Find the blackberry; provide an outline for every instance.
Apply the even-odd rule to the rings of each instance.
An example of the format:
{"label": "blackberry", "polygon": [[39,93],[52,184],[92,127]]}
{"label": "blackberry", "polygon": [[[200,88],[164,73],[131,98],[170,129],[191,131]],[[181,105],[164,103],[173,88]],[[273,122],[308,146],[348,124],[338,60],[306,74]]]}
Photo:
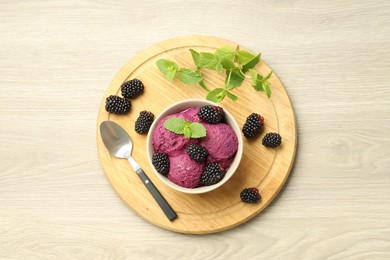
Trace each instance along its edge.
{"label": "blackberry", "polygon": [[257,203],[261,198],[261,194],[260,196],[259,191],[257,188],[253,187],[251,188],[246,188],[241,191],[240,196],[241,201],[245,202],[246,203]]}
{"label": "blackberry", "polygon": [[277,133],[267,133],[264,137],[262,141],[262,143],[264,146],[273,148],[278,147],[281,143],[281,141],[282,137]]}
{"label": "blackberry", "polygon": [[201,163],[205,161],[208,155],[208,151],[203,147],[197,144],[192,144],[187,147],[187,150],[186,150],[191,159],[199,163]]}
{"label": "blackberry", "polygon": [[134,98],[141,94],[144,90],[144,86],[142,82],[140,80],[136,79],[132,79],[132,80],[125,82],[121,85],[121,92],[123,97],[128,98]]}
{"label": "blackberry", "polygon": [[154,120],[154,114],[150,112],[146,111],[141,111],[139,116],[135,123],[135,131],[140,134],[147,133],[152,124]]}
{"label": "blackberry", "polygon": [[213,162],[213,163],[208,164],[205,169],[201,176],[201,184],[205,186],[209,186],[217,183],[222,180],[225,174],[225,172],[217,163]]}
{"label": "blackberry", "polygon": [[112,95],[111,94],[108,98],[107,96],[105,108],[107,112],[113,113],[116,114],[124,114],[128,112],[130,110],[131,106],[131,102],[127,99],[118,96]]}
{"label": "blackberry", "polygon": [[203,121],[211,124],[215,124],[219,123],[223,120],[224,116],[224,112],[222,108],[218,106],[206,105],[199,108],[198,114],[199,118],[203,120]]}
{"label": "blackberry", "polygon": [[261,115],[254,113],[252,113],[252,114],[248,116],[242,130],[243,133],[246,138],[253,138],[255,137],[262,132],[264,124],[264,119]]}
{"label": "blackberry", "polygon": [[167,175],[169,171],[170,168],[169,159],[168,155],[164,153],[154,153],[152,157],[152,163],[157,171],[158,172],[163,175]]}

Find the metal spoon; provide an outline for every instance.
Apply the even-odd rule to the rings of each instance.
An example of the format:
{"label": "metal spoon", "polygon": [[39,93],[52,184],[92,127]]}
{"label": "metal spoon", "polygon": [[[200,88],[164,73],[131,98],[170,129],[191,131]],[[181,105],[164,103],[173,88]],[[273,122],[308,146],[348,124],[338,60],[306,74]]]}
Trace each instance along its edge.
{"label": "metal spoon", "polygon": [[129,136],[125,130],[113,121],[103,121],[100,126],[100,131],[103,142],[110,153],[114,156],[118,158],[124,158],[128,159],[129,163],[140,178],[153,197],[170,221],[173,221],[177,216],[175,212],[167,202],[138,164],[131,156],[132,148],[132,142]]}

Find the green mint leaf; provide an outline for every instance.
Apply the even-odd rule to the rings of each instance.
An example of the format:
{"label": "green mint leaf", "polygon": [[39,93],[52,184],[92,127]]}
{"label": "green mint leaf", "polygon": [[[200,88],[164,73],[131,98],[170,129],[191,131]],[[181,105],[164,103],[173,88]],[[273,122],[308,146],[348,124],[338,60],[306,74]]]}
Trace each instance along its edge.
{"label": "green mint leaf", "polygon": [[258,82],[255,86],[253,86],[256,91],[264,91],[264,89],[261,83],[262,82]]}
{"label": "green mint leaf", "polygon": [[163,124],[164,128],[176,134],[181,134],[185,136],[187,138],[200,138],[206,136],[206,131],[205,127],[201,124],[200,123],[187,121],[181,118],[173,117],[172,117],[168,119]]}
{"label": "green mint leaf", "polygon": [[176,74],[176,70],[171,70],[173,71],[168,71],[165,75],[165,76],[168,81],[172,81],[174,78]]}
{"label": "green mint leaf", "polygon": [[237,96],[228,91],[226,91],[227,98],[228,96],[231,100],[235,101],[239,98]]}
{"label": "green mint leaf", "polygon": [[224,69],[229,70],[235,68],[235,66],[234,62],[228,59],[224,58],[220,60],[220,63]]}
{"label": "green mint leaf", "polygon": [[239,50],[237,53],[237,58],[238,62],[242,64],[246,64],[251,60],[256,56],[251,53],[244,50]]}
{"label": "green mint leaf", "polygon": [[222,59],[231,60],[229,61],[234,62],[235,54],[235,50],[232,48],[228,46],[226,46],[221,48],[220,48],[216,50],[215,55],[216,59],[219,61],[221,61]]}
{"label": "green mint leaf", "polygon": [[191,138],[191,133],[190,122],[186,121],[184,125],[183,132],[185,137],[187,138]]}
{"label": "green mint leaf", "polygon": [[264,79],[261,75],[254,70],[253,69],[249,69],[249,71],[251,75],[251,83],[253,87],[256,91],[264,91],[263,85]]}
{"label": "green mint leaf", "polygon": [[200,58],[200,54],[196,51],[192,49],[189,49],[189,50],[191,53],[193,59],[194,65],[198,67],[199,65]]}
{"label": "green mint leaf", "polygon": [[256,91],[264,91],[263,83],[263,79],[259,77],[261,77],[261,76],[259,73],[258,75],[257,79],[258,78],[255,85],[252,85]]}
{"label": "green mint leaf", "polygon": [[265,91],[268,98],[270,98],[272,93],[270,87],[271,83],[267,80],[272,76],[273,72],[272,71],[263,79],[262,84],[262,86]]}
{"label": "green mint leaf", "polygon": [[263,82],[263,87],[265,91],[268,98],[270,98],[272,94],[270,87],[268,87],[272,84],[267,80],[272,76],[273,72],[272,70],[264,79]]}
{"label": "green mint leaf", "polygon": [[201,138],[206,136],[206,130],[204,126],[200,123],[196,122],[190,124],[191,136],[191,138]]}
{"label": "green mint leaf", "polygon": [[208,92],[210,92],[209,88],[207,86],[202,79],[198,84],[204,89]]}
{"label": "green mint leaf", "polygon": [[211,101],[214,102],[219,102],[223,100],[226,95],[226,91],[222,88],[216,88],[207,95],[206,99]]}
{"label": "green mint leaf", "polygon": [[269,85],[270,87],[270,83],[266,81],[264,81],[262,86],[268,98],[270,98],[272,93],[271,92]]}
{"label": "green mint leaf", "polygon": [[241,74],[238,68],[234,68],[228,73],[227,74],[225,80],[225,86],[227,90],[231,90],[242,85],[242,83],[245,77]]}
{"label": "green mint leaf", "polygon": [[172,117],[168,119],[163,123],[164,128],[176,134],[183,134],[184,132],[184,127],[186,122],[184,119],[175,117]]}
{"label": "green mint leaf", "polygon": [[257,77],[258,73],[254,70],[253,69],[249,69],[249,71],[251,75],[251,83],[254,88],[257,84]]}
{"label": "green mint leaf", "polygon": [[198,73],[186,68],[180,68],[176,75],[179,80],[186,84],[192,84],[199,83],[201,80],[202,82],[202,76]]}
{"label": "green mint leaf", "polygon": [[214,54],[205,52],[200,52],[199,55],[199,66],[203,68],[214,69],[215,69],[216,66],[218,62],[215,57]]}
{"label": "green mint leaf", "polygon": [[261,57],[261,53],[259,53],[259,54],[247,62],[248,63],[243,64],[243,71],[244,73],[250,69],[254,68],[259,62]]}
{"label": "green mint leaf", "polygon": [[158,59],[156,63],[157,66],[164,75],[165,73],[165,75],[170,71],[178,70],[178,67],[176,63],[168,60],[162,59]]}
{"label": "green mint leaf", "polygon": [[223,66],[219,63],[217,63],[216,67],[215,67],[217,72],[220,73],[222,73],[223,69]]}
{"label": "green mint leaf", "polygon": [[264,80],[268,80],[271,76],[273,73],[273,71],[271,71],[264,79]]}

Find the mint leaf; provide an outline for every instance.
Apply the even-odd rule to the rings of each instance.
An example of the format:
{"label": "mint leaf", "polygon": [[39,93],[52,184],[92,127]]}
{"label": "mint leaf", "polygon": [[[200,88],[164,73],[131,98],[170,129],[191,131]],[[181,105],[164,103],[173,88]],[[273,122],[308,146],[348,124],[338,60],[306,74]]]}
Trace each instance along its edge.
{"label": "mint leaf", "polygon": [[227,46],[220,48],[216,50],[215,55],[216,59],[220,61],[223,59],[229,60],[233,62],[234,62],[235,52],[236,51],[232,48],[228,46]]}
{"label": "mint leaf", "polygon": [[187,138],[191,138],[191,133],[190,122],[186,121],[185,121],[183,129],[184,136]]}
{"label": "mint leaf", "polygon": [[226,75],[225,82],[225,86],[227,90],[231,90],[242,85],[242,83],[245,77],[241,74],[238,68],[234,68]]}
{"label": "mint leaf", "polygon": [[193,59],[194,65],[198,67],[199,66],[200,54],[194,50],[193,49],[189,49],[189,50],[191,53]]}
{"label": "mint leaf", "polygon": [[210,92],[209,88],[207,86],[202,79],[198,84],[204,89],[208,92]]}
{"label": "mint leaf", "polygon": [[251,75],[252,79],[251,78],[251,83],[253,87],[256,91],[264,91],[263,86],[263,77],[254,70],[252,69],[249,70],[249,71]]}
{"label": "mint leaf", "polygon": [[164,128],[176,134],[183,134],[184,132],[184,126],[186,122],[184,119],[175,117],[172,117],[168,119],[163,123]]}
{"label": "mint leaf", "polygon": [[162,59],[158,59],[156,63],[157,66],[164,75],[165,73],[165,75],[170,71],[178,70],[178,67],[176,63],[168,60]]}
{"label": "mint leaf", "polygon": [[173,71],[168,71],[165,75],[166,79],[170,81],[172,81],[174,78],[176,74],[176,70],[171,70]]}
{"label": "mint leaf", "polygon": [[270,87],[271,83],[267,81],[271,76],[273,72],[272,71],[264,78],[258,73],[255,71],[251,69],[248,71],[250,71],[252,79],[251,81],[252,85],[256,91],[265,91],[266,94],[268,98],[270,98],[272,93]]}
{"label": "mint leaf", "polygon": [[268,80],[271,76],[273,73],[273,71],[271,71],[264,79],[264,80]]}
{"label": "mint leaf", "polygon": [[257,84],[257,77],[258,73],[254,70],[253,69],[249,69],[249,71],[251,75],[251,83],[254,88]]}
{"label": "mint leaf", "polygon": [[218,73],[222,73],[223,69],[222,65],[219,63],[217,63],[216,67],[215,67]]}
{"label": "mint leaf", "polygon": [[226,95],[226,91],[222,88],[216,88],[207,95],[206,99],[211,101],[214,102],[219,102],[223,100]]}
{"label": "mint leaf", "polygon": [[206,136],[206,131],[205,127],[201,124],[200,123],[187,121],[181,118],[173,117],[171,117],[165,121],[163,125],[165,129],[166,129],[176,134],[182,134],[187,138],[200,138]]}
{"label": "mint leaf", "polygon": [[180,68],[176,75],[179,80],[186,84],[193,84],[198,83],[202,80],[202,76],[200,74],[193,71],[189,69],[184,68]]}
{"label": "mint leaf", "polygon": [[251,60],[256,57],[255,56],[255,55],[244,50],[239,50],[237,53],[237,58],[238,62],[242,64],[246,64]]}
{"label": "mint leaf", "polygon": [[202,78],[202,80],[198,82],[199,85],[208,92],[210,92],[209,88],[207,86],[203,80],[203,77],[200,70],[202,69],[198,68],[196,71],[196,73],[198,73]]}
{"label": "mint leaf", "polygon": [[204,126],[200,123],[196,122],[190,124],[191,136],[191,138],[201,138],[206,136],[206,130]]}
{"label": "mint leaf", "polygon": [[272,93],[271,92],[269,85],[270,87],[270,83],[266,81],[264,81],[262,86],[265,91],[266,94],[268,98],[270,98]]}
{"label": "mint leaf", "polygon": [[235,66],[234,62],[228,59],[224,58],[220,60],[220,64],[223,65],[221,66],[227,70],[229,70],[235,67]]}
{"label": "mint leaf", "polygon": [[261,53],[259,53],[259,54],[247,62],[248,63],[243,64],[243,71],[244,73],[250,69],[254,68],[259,62],[261,57]]}
{"label": "mint leaf", "polygon": [[235,101],[239,98],[237,96],[228,91],[226,91],[227,98],[228,96],[231,100]]}
{"label": "mint leaf", "polygon": [[270,87],[268,87],[272,84],[267,80],[272,76],[273,72],[272,70],[264,79],[262,83],[263,88],[265,91],[268,98],[270,98],[272,93]]}
{"label": "mint leaf", "polygon": [[254,85],[253,86],[256,91],[264,91],[263,84],[263,79],[260,74],[258,74],[256,84]]}
{"label": "mint leaf", "polygon": [[218,62],[215,57],[214,54],[205,52],[200,52],[199,55],[199,66],[203,68],[215,69],[216,66]]}

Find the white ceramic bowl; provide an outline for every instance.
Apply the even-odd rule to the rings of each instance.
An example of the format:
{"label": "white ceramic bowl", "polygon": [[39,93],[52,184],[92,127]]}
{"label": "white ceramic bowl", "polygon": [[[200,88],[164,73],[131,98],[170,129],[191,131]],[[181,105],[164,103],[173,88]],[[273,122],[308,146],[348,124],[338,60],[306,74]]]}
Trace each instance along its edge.
{"label": "white ceramic bowl", "polygon": [[[233,116],[229,112],[229,111],[222,106],[218,104],[206,100],[196,99],[188,99],[175,103],[168,107],[159,114],[154,121],[149,131],[147,136],[146,147],[147,152],[148,160],[154,172],[160,180],[168,186],[175,190],[186,193],[192,194],[196,194],[205,193],[216,189],[221,186],[231,178],[235,172],[241,160],[243,151],[243,140],[240,128]],[[160,120],[166,116],[172,114],[182,111],[188,108],[204,106],[205,105],[214,105],[222,107],[224,110],[226,123],[230,125],[234,131],[237,137],[238,141],[238,149],[236,153],[235,157],[233,161],[222,180],[216,184],[208,186],[204,186],[195,188],[188,188],[182,187],[172,182],[165,176],[157,172],[155,168],[152,163],[152,157],[155,152],[152,143],[152,138],[154,130]]]}

